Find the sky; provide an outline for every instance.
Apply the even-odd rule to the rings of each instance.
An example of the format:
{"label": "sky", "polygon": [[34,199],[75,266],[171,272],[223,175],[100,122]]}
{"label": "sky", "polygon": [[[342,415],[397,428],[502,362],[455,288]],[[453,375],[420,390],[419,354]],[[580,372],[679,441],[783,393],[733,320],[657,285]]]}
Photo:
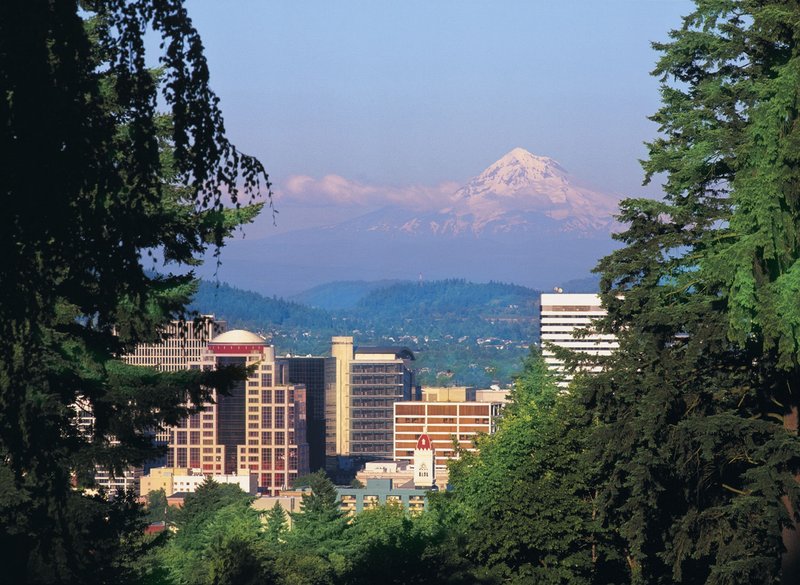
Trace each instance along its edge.
{"label": "sky", "polygon": [[639,160],[647,154],[643,142],[656,136],[657,126],[646,119],[659,108],[658,81],[649,75],[658,57],[649,43],[664,40],[690,10],[692,2],[671,0],[382,1],[188,0],[187,9],[203,39],[213,87],[221,100],[228,135],[237,146],[263,160],[276,186],[276,203],[291,196],[290,183],[296,175],[317,179],[333,174],[364,186],[400,189],[418,185],[434,188],[444,183],[462,184],[516,146],[556,159],[575,177],[597,189],[627,196],[658,195],[657,187],[643,188]]}

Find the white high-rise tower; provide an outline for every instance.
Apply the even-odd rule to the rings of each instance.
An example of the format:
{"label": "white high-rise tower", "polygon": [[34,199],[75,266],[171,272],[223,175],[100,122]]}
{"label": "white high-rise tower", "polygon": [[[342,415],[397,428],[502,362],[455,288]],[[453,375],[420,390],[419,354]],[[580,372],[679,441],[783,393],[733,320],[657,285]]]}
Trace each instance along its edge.
{"label": "white high-rise tower", "polygon": [[[557,372],[559,377],[559,385],[567,386],[572,377],[564,373],[562,361],[556,358],[552,350],[547,347],[547,343],[592,355],[609,355],[619,346],[615,336],[590,332],[593,321],[607,314],[601,303],[599,296],[595,294],[541,294],[540,316],[542,351],[545,361],[550,369]],[[574,337],[577,330],[589,328],[590,333],[586,336]]]}

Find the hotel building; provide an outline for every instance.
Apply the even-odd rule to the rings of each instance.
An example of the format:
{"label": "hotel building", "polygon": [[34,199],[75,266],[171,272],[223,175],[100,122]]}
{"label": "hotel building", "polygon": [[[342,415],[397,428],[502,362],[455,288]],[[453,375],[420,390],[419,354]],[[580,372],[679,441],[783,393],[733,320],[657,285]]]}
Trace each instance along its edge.
{"label": "hotel building", "polygon": [[300,385],[281,384],[276,378],[276,362],[273,347],[257,335],[247,331],[233,330],[217,336],[210,341],[197,366],[206,369],[229,365],[252,367],[253,371],[246,381],[237,383],[227,395],[212,393],[212,401],[202,406],[202,410],[168,429],[168,467],[193,468],[209,475],[258,474],[258,491],[272,496],[291,483],[293,479],[308,472],[308,446],[306,442],[306,389]]}

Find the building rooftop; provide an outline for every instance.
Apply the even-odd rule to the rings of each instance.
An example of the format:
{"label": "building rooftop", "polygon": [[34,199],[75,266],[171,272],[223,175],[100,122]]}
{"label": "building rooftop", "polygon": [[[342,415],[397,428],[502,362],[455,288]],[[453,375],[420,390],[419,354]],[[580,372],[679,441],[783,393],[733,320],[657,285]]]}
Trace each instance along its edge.
{"label": "building rooftop", "polygon": [[230,330],[215,337],[209,342],[212,344],[259,344],[266,345],[267,343],[265,339],[254,333],[244,330]]}
{"label": "building rooftop", "polygon": [[390,346],[360,346],[354,349],[354,353],[359,354],[392,354],[400,358],[412,360],[415,360],[414,354],[408,347]]}

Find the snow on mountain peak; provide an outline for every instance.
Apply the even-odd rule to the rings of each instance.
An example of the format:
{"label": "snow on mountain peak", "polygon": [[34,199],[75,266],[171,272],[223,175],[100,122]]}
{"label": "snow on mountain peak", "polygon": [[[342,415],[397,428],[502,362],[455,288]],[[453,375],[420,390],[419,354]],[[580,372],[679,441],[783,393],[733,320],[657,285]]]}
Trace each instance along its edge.
{"label": "snow on mountain peak", "polygon": [[467,199],[490,192],[496,195],[505,196],[513,195],[522,190],[528,190],[532,187],[541,186],[537,191],[549,192],[569,183],[567,172],[554,160],[548,157],[534,155],[523,148],[517,147],[506,154],[473,179],[455,194],[455,199]]}
{"label": "snow on mountain peak", "polygon": [[573,183],[567,171],[556,161],[548,157],[535,155],[518,146],[506,154],[453,194],[452,201],[452,212],[457,216],[471,218],[474,230],[482,231],[484,227],[503,218],[505,222],[516,221],[523,214],[534,212],[576,227],[606,227],[617,208],[618,198],[580,187]]}

